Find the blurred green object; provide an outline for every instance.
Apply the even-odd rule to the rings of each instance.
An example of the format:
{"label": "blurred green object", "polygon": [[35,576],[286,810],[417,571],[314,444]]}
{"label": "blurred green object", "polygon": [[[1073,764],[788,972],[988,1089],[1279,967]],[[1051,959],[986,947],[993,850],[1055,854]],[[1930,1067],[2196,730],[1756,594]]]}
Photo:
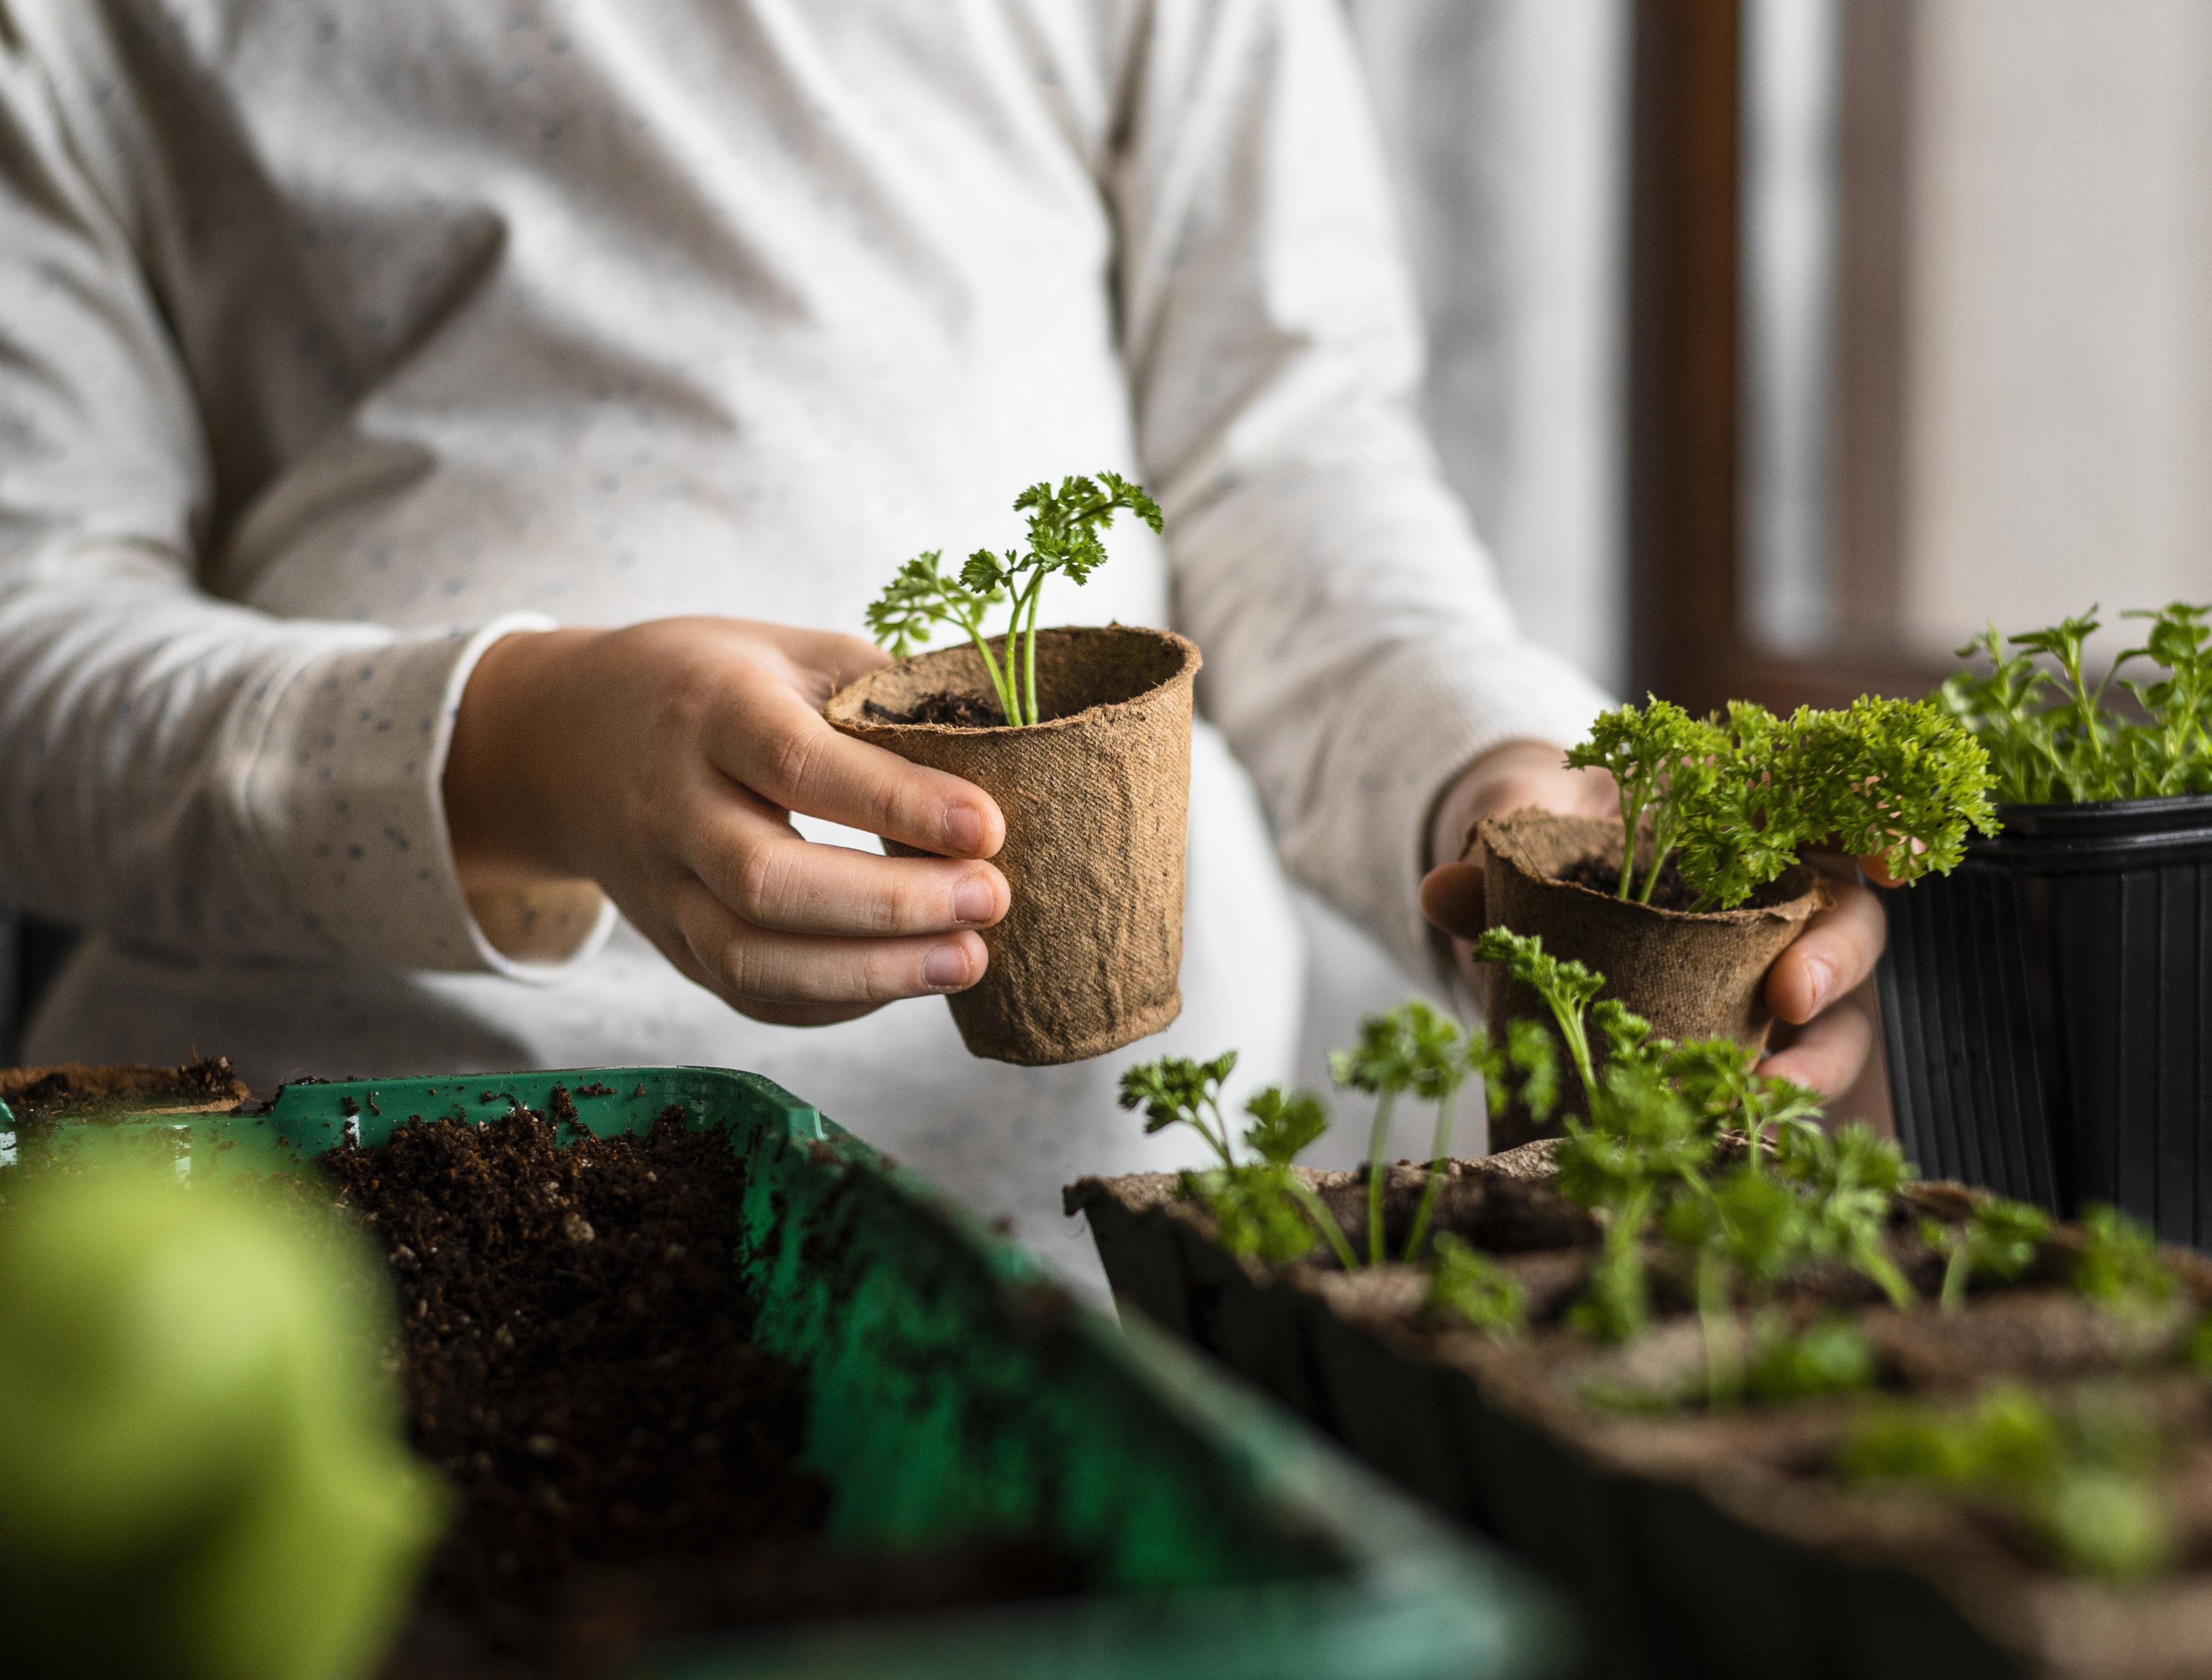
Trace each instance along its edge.
{"label": "blurred green object", "polygon": [[0,1624],[7,1627],[14,1674],[179,1676],[179,1680],[349,1680],[373,1669],[396,1629],[447,1512],[443,1489],[404,1446],[396,1395],[380,1362],[393,1328],[381,1265],[360,1237],[305,1198],[208,1183],[179,1184],[176,1172],[118,1159],[58,1174],[12,1174],[0,1231]]}

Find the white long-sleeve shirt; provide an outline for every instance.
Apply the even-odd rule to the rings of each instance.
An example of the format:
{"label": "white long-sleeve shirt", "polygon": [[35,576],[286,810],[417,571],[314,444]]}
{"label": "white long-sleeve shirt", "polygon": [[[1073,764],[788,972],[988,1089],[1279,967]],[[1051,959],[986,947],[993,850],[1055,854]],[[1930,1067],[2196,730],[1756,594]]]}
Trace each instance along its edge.
{"label": "white long-sleeve shirt", "polygon": [[[1112,1106],[1113,1077],[1136,1055],[1243,1046],[1248,1074],[1273,1077],[1290,1058],[1300,971],[1277,860],[1417,961],[1422,832],[1434,798],[1459,767],[1506,738],[1574,739],[1602,697],[1521,635],[1411,414],[1419,339],[1356,70],[1330,0],[0,0],[0,901],[93,931],[34,1029],[33,1058],[173,1061],[191,1046],[230,1053],[247,1077],[682,1062],[757,1068],[1081,1267],[1053,1206],[1066,1178],[1180,1156]],[[902,559],[1015,541],[1012,492],[1035,479],[1110,466],[1141,479],[1166,510],[1164,542],[1122,526],[1089,588],[1048,590],[1042,621],[1173,623],[1203,647],[1183,1021],[1168,1034],[1096,1064],[1027,1071],[969,1061],[934,998],[819,1031],[758,1026],[690,986],[610,914],[555,963],[503,958],[472,920],[447,842],[439,789],[451,716],[480,649],[515,626],[717,612],[848,630]]]}

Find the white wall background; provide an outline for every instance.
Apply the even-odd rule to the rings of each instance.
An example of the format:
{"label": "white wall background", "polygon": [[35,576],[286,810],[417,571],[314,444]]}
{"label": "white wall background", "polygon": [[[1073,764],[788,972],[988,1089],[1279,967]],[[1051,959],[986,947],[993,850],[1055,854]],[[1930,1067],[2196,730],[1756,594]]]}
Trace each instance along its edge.
{"label": "white wall background", "polygon": [[2007,630],[2039,626],[2098,601],[2117,610],[2212,596],[2212,4],[2187,0],[1929,0],[1916,15],[1908,343],[1905,634],[1923,648],[1942,654],[1996,615]]}

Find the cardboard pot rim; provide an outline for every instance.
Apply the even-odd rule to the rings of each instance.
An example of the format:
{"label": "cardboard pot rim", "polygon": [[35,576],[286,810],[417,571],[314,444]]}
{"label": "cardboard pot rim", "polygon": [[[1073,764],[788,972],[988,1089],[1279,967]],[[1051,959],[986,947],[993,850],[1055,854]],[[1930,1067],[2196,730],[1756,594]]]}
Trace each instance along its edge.
{"label": "cardboard pot rim", "polygon": [[[1175,631],[1115,623],[1103,626],[1058,626],[1039,630],[1040,647],[1062,637],[1116,637],[1174,649],[1179,656],[1176,665],[1146,687],[1120,700],[1098,701],[1074,712],[1029,725],[966,725],[894,721],[862,715],[871,688],[894,673],[908,671],[973,652],[972,644],[965,641],[923,651],[870,671],[836,692],[823,707],[823,717],[832,723],[902,734],[981,737],[1021,735],[1025,737],[1110,722],[1123,710],[1139,706],[1163,690],[1194,679],[1203,661],[1196,644]],[[1006,638],[1002,634],[985,639],[995,652],[1002,652]]]}
{"label": "cardboard pot rim", "polygon": [[1486,852],[1530,884],[1542,890],[1578,895],[1612,907],[1610,913],[1632,919],[1648,919],[1656,926],[1737,925],[1763,920],[1803,921],[1833,901],[1825,880],[1811,864],[1799,860],[1769,885],[1787,895],[1770,904],[1747,904],[1724,910],[1702,911],[1675,910],[1629,900],[1531,869],[1515,852],[1519,830],[1567,823],[1589,823],[1618,834],[1623,828],[1619,818],[1571,816],[1531,806],[1483,820],[1470,836],[1462,859],[1471,853],[1478,840]]}

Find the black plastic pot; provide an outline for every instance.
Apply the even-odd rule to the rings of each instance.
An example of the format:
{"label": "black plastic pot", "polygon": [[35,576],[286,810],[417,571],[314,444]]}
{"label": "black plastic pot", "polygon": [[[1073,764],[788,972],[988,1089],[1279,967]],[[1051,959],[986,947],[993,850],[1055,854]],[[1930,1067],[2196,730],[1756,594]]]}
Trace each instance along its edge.
{"label": "black plastic pot", "polygon": [[2212,1248],[2212,795],[2073,805],[2000,806],[2001,834],[1974,842],[1954,874],[1884,895],[1889,942],[1879,971],[1890,1086],[1901,1143],[1926,1176],[1961,1179],[2069,1215],[2088,1202],[2109,1202],[2154,1224],[2163,1240]]}

